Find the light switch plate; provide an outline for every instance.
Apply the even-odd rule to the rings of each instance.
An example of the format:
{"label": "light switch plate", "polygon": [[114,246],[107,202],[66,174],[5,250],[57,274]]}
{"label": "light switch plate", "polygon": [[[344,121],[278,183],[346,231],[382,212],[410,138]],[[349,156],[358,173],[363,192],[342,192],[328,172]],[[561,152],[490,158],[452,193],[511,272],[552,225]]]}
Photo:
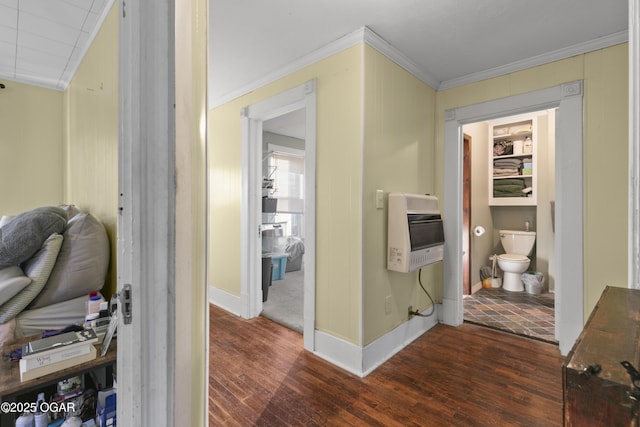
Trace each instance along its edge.
{"label": "light switch plate", "polygon": [[384,191],[382,190],[376,190],[376,208],[379,209],[383,209],[384,205]]}
{"label": "light switch plate", "polygon": [[389,295],[385,297],[385,312],[386,314],[390,314],[392,309],[392,297],[393,296]]}

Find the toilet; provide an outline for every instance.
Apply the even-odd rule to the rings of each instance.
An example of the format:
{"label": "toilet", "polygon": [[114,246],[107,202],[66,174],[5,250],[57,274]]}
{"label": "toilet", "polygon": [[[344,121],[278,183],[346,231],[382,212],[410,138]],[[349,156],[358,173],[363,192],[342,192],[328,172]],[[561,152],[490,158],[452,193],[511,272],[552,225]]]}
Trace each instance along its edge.
{"label": "toilet", "polygon": [[525,272],[529,266],[531,260],[527,257],[531,252],[535,243],[536,233],[530,231],[500,230],[499,234],[503,248],[505,249],[506,253],[498,256],[498,264],[500,268],[504,273],[503,280],[503,289],[516,292],[525,290],[521,278],[521,274]]}

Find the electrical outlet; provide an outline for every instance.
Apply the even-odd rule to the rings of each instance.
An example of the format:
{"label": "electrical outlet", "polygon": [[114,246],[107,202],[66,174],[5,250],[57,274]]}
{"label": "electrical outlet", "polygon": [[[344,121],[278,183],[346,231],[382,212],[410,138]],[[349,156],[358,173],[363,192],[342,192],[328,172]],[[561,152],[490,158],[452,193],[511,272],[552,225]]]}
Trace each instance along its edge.
{"label": "electrical outlet", "polygon": [[409,305],[408,308],[408,319],[410,319],[414,316],[413,309],[411,305]]}
{"label": "electrical outlet", "polygon": [[393,296],[389,295],[385,298],[385,312],[386,314],[390,314],[391,313],[392,305],[392,297]]}

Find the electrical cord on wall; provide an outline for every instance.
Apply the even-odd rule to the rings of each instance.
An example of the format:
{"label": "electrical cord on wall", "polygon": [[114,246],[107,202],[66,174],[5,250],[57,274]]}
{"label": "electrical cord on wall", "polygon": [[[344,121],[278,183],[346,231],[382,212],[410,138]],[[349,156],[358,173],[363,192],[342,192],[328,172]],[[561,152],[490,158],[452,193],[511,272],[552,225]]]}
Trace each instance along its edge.
{"label": "electrical cord on wall", "polygon": [[435,304],[432,298],[423,285],[421,279],[421,274],[422,268],[420,268],[418,278],[420,286],[431,302],[431,311],[427,314],[422,314],[417,310],[411,312],[411,314],[416,316],[423,317],[429,317],[433,315],[435,311]]}

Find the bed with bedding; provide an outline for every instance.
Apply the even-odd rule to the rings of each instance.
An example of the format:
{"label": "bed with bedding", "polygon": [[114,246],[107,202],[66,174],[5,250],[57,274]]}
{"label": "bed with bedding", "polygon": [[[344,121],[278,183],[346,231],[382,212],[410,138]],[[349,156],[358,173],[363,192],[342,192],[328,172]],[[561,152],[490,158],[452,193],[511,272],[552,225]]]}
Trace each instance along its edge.
{"label": "bed with bedding", "polygon": [[109,263],[110,250],[106,230],[97,218],[89,213],[80,211],[71,205],[55,207],[40,207],[12,217],[3,217],[0,221],[0,345],[13,339],[40,333],[46,330],[57,330],[73,324],[82,324],[86,313],[85,303],[90,292],[100,290],[104,285]]}

